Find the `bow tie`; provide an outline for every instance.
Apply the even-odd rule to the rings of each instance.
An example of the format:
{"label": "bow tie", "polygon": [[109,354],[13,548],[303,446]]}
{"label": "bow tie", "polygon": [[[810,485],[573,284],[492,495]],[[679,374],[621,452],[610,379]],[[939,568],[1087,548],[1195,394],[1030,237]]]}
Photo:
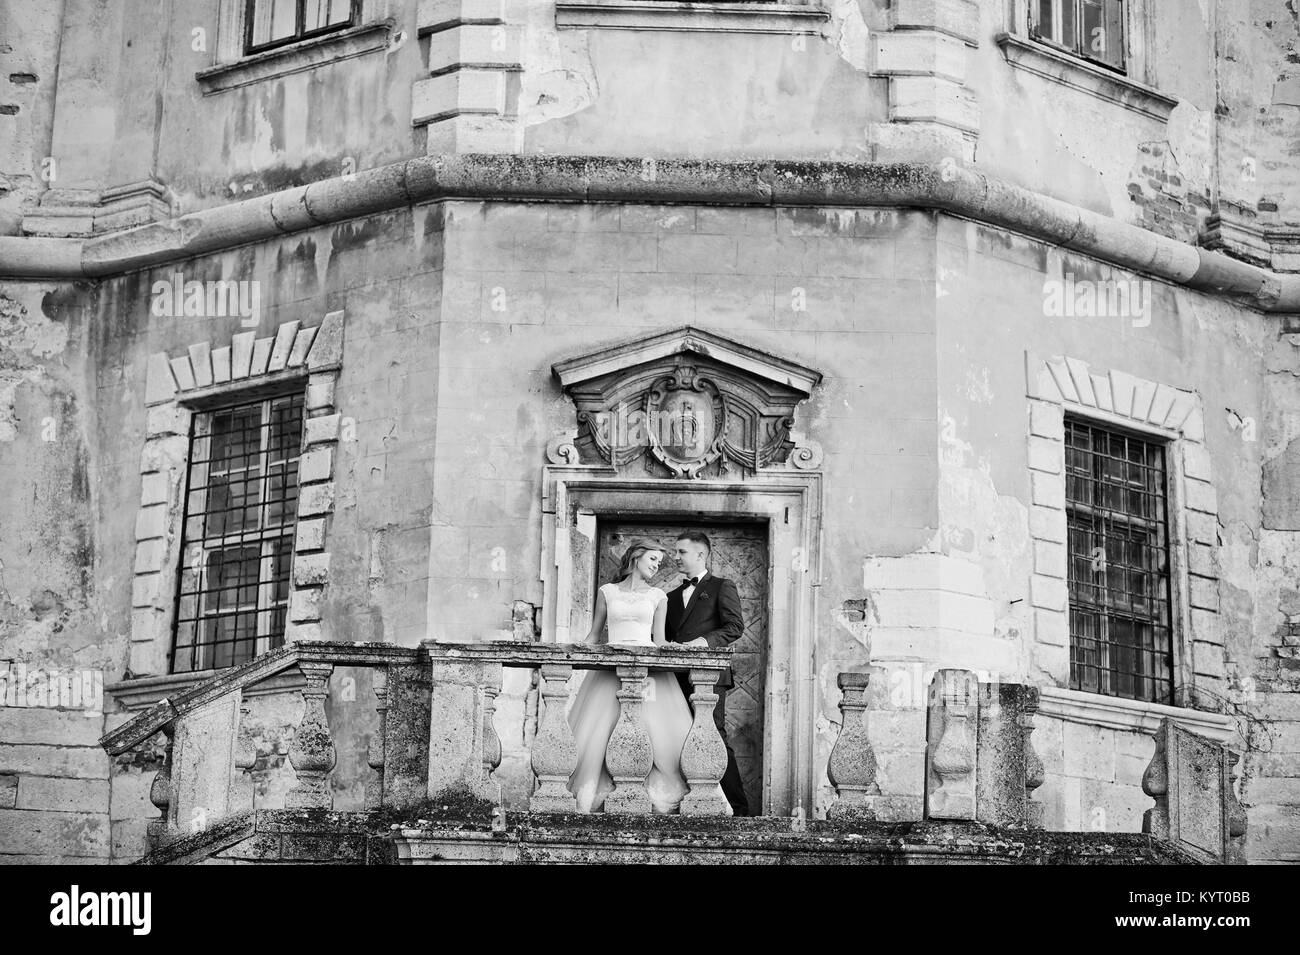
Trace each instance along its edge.
{"label": "bow tie", "polygon": [[687,586],[693,587],[697,585],[700,579],[699,577],[690,577],[686,582]]}

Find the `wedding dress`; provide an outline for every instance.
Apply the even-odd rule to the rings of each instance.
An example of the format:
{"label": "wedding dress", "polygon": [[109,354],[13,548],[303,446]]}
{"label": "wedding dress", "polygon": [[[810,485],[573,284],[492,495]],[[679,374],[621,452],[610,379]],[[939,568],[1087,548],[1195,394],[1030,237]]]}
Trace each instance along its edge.
{"label": "wedding dress", "polygon": [[[568,784],[581,812],[599,811],[615,785],[605,765],[606,748],[621,711],[616,694],[621,682],[613,669],[588,670],[568,717],[579,757]],[[675,813],[689,788],[680,769],[680,754],[692,724],[691,710],[673,672],[650,672],[642,706],[642,717],[652,747],[654,764],[645,785],[655,813]],[[656,607],[668,597],[662,590],[653,587],[640,591],[627,591],[612,583],[601,586],[607,609],[608,642],[612,644],[653,646],[652,625]]]}

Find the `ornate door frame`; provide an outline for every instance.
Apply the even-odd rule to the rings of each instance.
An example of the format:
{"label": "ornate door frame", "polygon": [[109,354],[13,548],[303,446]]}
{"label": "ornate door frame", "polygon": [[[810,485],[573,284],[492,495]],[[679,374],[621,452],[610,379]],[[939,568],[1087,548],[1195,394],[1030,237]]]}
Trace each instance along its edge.
{"label": "ornate door frame", "polygon": [[543,531],[541,576],[544,589],[542,642],[572,642],[586,636],[594,597],[589,588],[595,573],[597,519],[629,517],[699,519],[740,518],[767,523],[769,560],[768,657],[765,690],[764,765],[764,814],[789,815],[798,805],[812,815],[816,622],[821,539],[821,475],[814,471],[766,471],[742,481],[631,478],[611,467],[548,465],[543,468]]}

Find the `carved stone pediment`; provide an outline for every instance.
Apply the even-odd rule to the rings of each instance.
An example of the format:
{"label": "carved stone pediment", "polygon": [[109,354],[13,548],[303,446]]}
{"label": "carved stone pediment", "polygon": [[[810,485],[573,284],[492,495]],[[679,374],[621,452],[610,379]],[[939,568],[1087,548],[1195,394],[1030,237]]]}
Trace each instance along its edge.
{"label": "carved stone pediment", "polygon": [[552,369],[575,408],[575,427],[551,439],[547,457],[554,464],[607,466],[672,478],[736,477],[775,467],[815,468],[821,461],[821,449],[794,432],[796,406],[809,397],[822,378],[821,373],[714,334],[687,326],[632,341],[556,364]]}

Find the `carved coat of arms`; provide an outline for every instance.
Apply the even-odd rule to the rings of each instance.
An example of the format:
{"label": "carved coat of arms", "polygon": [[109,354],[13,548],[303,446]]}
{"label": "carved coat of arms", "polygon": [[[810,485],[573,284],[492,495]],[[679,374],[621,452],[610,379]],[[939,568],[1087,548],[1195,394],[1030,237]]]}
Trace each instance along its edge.
{"label": "carved coat of arms", "polygon": [[599,465],[675,478],[732,477],[770,467],[815,467],[820,461],[820,450],[794,433],[794,407],[809,397],[821,374],[721,337],[687,326],[555,365],[554,371],[576,408],[576,427],[555,436],[547,450],[552,463]]}

